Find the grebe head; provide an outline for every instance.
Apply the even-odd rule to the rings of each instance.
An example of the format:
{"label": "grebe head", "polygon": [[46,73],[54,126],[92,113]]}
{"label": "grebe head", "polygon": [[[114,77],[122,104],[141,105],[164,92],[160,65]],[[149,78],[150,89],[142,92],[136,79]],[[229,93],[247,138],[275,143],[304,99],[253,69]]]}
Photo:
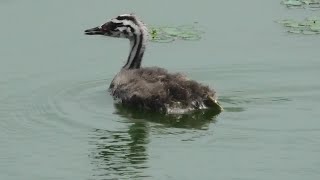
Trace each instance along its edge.
{"label": "grebe head", "polygon": [[85,34],[90,35],[101,35],[113,37],[117,37],[126,38],[130,40],[130,46],[131,46],[129,55],[126,63],[123,67],[123,69],[135,69],[140,68],[142,59],[145,49],[146,43],[148,39],[149,34],[147,28],[144,23],[138,19],[135,15],[131,14],[124,14],[116,17],[105,23],[100,26],[85,30]]}
{"label": "grebe head", "polygon": [[111,20],[105,23],[100,26],[85,30],[85,34],[90,35],[101,35],[113,37],[118,37],[132,39],[136,38],[136,37],[141,35],[145,36],[145,40],[146,40],[148,33],[148,31],[145,25],[133,14],[123,14],[111,19]]}

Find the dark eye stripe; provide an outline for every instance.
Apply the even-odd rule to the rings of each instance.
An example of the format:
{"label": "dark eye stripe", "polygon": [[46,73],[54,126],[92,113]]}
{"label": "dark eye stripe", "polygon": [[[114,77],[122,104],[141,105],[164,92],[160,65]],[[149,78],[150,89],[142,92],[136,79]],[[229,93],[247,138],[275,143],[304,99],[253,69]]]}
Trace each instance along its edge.
{"label": "dark eye stripe", "polygon": [[103,24],[101,27],[102,29],[107,30],[114,30],[118,27],[124,26],[123,25],[123,23],[121,22],[119,23],[110,22]]}

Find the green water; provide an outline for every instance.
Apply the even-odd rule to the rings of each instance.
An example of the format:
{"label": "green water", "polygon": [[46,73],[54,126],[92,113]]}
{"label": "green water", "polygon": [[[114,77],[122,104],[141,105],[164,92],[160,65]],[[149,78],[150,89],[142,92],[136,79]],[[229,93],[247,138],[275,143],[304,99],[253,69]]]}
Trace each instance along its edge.
{"label": "green water", "polygon": [[[287,34],[282,26],[273,21],[286,18],[302,18],[319,13],[318,11],[294,10],[286,9],[278,0],[266,1],[152,1],[148,0],[136,1],[86,1],[82,0],[62,1],[42,1],[2,0],[0,4],[0,143],[0,180],[83,179],[87,180],[118,179],[233,179],[237,180],[264,179],[314,180],[320,178],[320,124],[319,120],[320,94],[320,62],[319,58],[320,36],[311,36]],[[143,64],[147,66],[161,66],[173,71],[184,72],[191,78],[215,87],[225,111],[211,121],[189,122],[183,124],[160,121],[151,116],[134,114],[127,110],[114,106],[113,101],[106,91],[107,87],[126,59],[129,49],[128,40],[88,36],[83,35],[83,30],[101,24],[109,18],[128,12],[136,12],[147,24],[158,25],[182,25],[197,22],[205,32],[199,41],[177,41],[170,43],[149,43]]]}

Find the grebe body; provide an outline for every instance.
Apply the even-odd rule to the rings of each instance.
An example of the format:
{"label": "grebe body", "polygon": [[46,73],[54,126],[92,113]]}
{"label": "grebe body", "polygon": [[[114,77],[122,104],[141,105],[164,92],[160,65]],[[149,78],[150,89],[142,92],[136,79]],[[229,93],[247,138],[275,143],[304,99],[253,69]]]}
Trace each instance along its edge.
{"label": "grebe body", "polygon": [[217,100],[216,92],[208,87],[188,78],[180,73],[170,73],[165,69],[157,67],[141,67],[141,63],[148,38],[148,30],[144,23],[133,14],[124,14],[114,18],[100,26],[86,30],[85,29],[85,34],[90,35],[100,35],[125,38],[129,39],[131,48],[126,64],[122,68],[116,75],[109,86],[109,90],[111,94],[117,102],[127,105],[149,110],[163,112],[170,114],[179,114],[202,109],[212,109],[220,112],[222,109]]}

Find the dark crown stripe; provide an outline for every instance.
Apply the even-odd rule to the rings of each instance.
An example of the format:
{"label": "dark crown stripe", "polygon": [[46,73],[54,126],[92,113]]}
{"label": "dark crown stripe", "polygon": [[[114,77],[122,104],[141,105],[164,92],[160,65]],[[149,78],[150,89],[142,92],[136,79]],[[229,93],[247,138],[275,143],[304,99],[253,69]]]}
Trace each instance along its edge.
{"label": "dark crown stripe", "polygon": [[137,25],[138,25],[136,18],[133,16],[118,16],[116,19],[120,21],[125,20],[131,21],[132,22]]}

